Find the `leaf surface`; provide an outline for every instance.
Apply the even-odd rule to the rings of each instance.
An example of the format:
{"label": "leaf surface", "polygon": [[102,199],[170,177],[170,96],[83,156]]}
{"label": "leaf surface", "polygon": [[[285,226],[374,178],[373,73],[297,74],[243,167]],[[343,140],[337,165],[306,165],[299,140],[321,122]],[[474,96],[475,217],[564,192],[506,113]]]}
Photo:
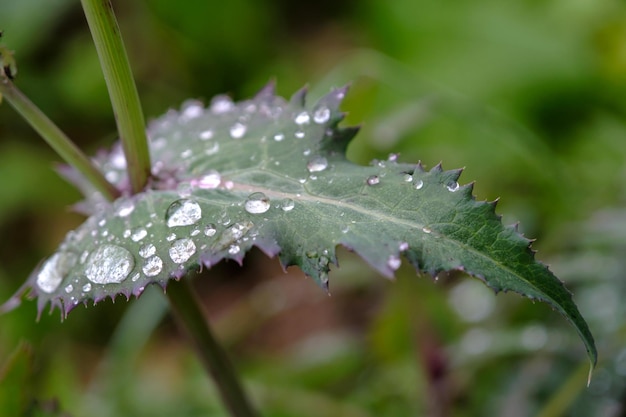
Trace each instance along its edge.
{"label": "leaf surface", "polygon": [[[367,166],[357,166],[346,159],[345,150],[357,129],[337,127],[344,115],[338,110],[346,89],[336,89],[313,105],[305,104],[305,90],[296,93],[289,103],[275,94],[269,85],[253,99],[235,104],[226,96],[217,96],[206,109],[200,102],[187,101],[179,111],[171,111],[149,125],[150,149],[154,163],[152,184],[142,193],[109,203],[72,171],[65,172],[88,197],[78,208],[90,216],[82,226],[69,233],[57,252],[35,271],[21,290],[37,297],[40,312],[49,303],[66,314],[78,304],[122,295],[140,295],[147,285],[155,283],[165,287],[169,279],[178,278],[199,265],[209,267],[226,258],[241,262],[249,248],[256,246],[270,256],[278,256],[283,266],[296,265],[327,289],[330,264],[337,264],[335,249],[340,244],[355,252],[384,276],[392,277],[404,258],[418,270],[434,275],[442,271],[461,270],[480,279],[496,291],[513,291],[549,304],[573,324],[583,340],[593,364],[597,357],[592,335],[566,288],[544,265],[534,259],[529,240],[521,236],[514,227],[504,227],[495,211],[495,203],[477,202],[472,195],[473,185],[458,185],[460,170],[444,171],[439,165],[426,172],[420,164],[397,163],[395,155]],[[125,159],[118,145],[96,158],[106,177],[122,190],[128,190]]]}

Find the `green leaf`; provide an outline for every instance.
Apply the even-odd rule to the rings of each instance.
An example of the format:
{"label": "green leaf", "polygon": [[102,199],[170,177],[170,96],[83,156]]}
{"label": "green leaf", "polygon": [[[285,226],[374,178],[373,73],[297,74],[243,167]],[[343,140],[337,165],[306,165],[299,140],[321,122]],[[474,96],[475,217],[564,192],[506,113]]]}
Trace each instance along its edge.
{"label": "green leaf", "polygon": [[[78,304],[120,295],[140,295],[148,284],[156,283],[164,287],[170,278],[179,278],[200,265],[210,267],[225,258],[241,262],[248,250],[255,245],[269,256],[278,256],[283,266],[296,265],[326,288],[331,264],[337,264],[335,246],[342,245],[358,254],[382,275],[393,277],[403,258],[419,270],[434,275],[442,271],[461,270],[482,280],[496,291],[513,291],[550,304],[570,321],[583,339],[593,364],[597,360],[593,337],[566,288],[544,265],[536,261],[529,241],[513,227],[504,227],[495,211],[496,203],[476,202],[472,195],[473,185],[458,185],[460,170],[444,171],[439,165],[426,172],[421,165],[399,163],[396,156],[361,167],[346,160],[344,151],[357,129],[337,127],[344,114],[338,110],[346,89],[336,89],[312,106],[305,104],[305,90],[296,93],[290,102],[275,96],[271,85],[253,99],[236,104],[223,95],[215,98],[207,109],[195,101],[186,102],[180,111],[171,111],[148,126],[153,164],[153,180],[145,192],[109,203],[73,172],[67,173],[88,196],[80,208],[91,215],[81,227],[69,233],[57,252],[32,274],[22,290],[37,297],[40,312],[48,302],[66,314]],[[118,146],[96,158],[109,180],[122,190],[129,190],[124,156]]]}

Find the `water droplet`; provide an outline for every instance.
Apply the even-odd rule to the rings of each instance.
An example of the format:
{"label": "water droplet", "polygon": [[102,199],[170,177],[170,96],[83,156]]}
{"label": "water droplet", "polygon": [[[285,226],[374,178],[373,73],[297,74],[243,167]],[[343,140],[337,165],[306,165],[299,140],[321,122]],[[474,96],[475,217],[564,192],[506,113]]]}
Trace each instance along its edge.
{"label": "water droplet", "polygon": [[227,96],[221,95],[213,98],[210,105],[210,109],[212,113],[217,114],[221,114],[226,113],[230,111],[235,107],[233,101]]}
{"label": "water droplet", "polygon": [[282,201],[280,206],[282,210],[287,212],[293,210],[293,209],[295,206],[295,204],[293,200],[288,198]]}
{"label": "water droplet", "polygon": [[90,283],[85,283],[87,284],[83,285],[82,290],[83,292],[87,292],[91,291],[92,287]]}
{"label": "water droplet", "polygon": [[228,249],[228,253],[231,255],[235,255],[239,253],[241,249],[239,245],[231,245]]}
{"label": "water droplet", "polygon": [[186,159],[192,156],[193,152],[191,149],[187,149],[183,151],[182,150],[181,155],[180,153],[181,158]]}
{"label": "water droplet", "polygon": [[132,232],[131,231],[130,229],[126,229],[125,231],[124,229],[123,235],[122,233],[123,238],[128,238],[130,237]]}
{"label": "water droplet", "polygon": [[209,237],[211,237],[215,235],[217,231],[216,226],[213,224],[209,224],[205,226],[204,230],[204,234]]}
{"label": "water droplet", "polygon": [[294,122],[299,125],[301,125],[308,124],[310,121],[310,117],[308,113],[306,112],[301,112],[294,118]]}
{"label": "water droplet", "polygon": [[247,130],[247,126],[239,122],[236,122],[230,129],[230,136],[235,139],[237,139],[242,138],[245,134]]}
{"label": "water droplet", "polygon": [[303,131],[296,131],[294,135],[295,135],[296,138],[301,139],[305,137],[305,132]]}
{"label": "water droplet", "polygon": [[318,124],[322,124],[327,122],[330,118],[330,113],[331,115],[330,109],[324,106],[322,106],[315,111],[313,116],[313,120]]}
{"label": "water droplet", "polygon": [[192,225],[201,219],[201,209],[198,203],[192,200],[186,199],[181,199],[172,203],[167,210],[166,215],[167,226],[170,227]]}
{"label": "water droplet", "polygon": [[422,188],[424,184],[422,180],[418,180],[415,184],[415,189],[419,190],[420,189]]}
{"label": "water droplet", "polygon": [[311,153],[311,149],[308,148],[304,150],[303,153],[304,156],[309,156]]}
{"label": "water droplet", "polygon": [[210,148],[206,148],[204,152],[207,156],[210,156],[215,154],[219,152],[220,146],[218,142],[214,142]]}
{"label": "water droplet", "polygon": [[192,181],[192,185],[202,189],[213,189],[218,188],[221,183],[221,176],[218,171],[214,170],[210,170],[208,173],[201,177]]}
{"label": "water droplet", "polygon": [[146,229],[142,227],[137,227],[139,228],[134,229],[133,234],[132,232],[131,238],[134,242],[138,242],[140,241],[148,235],[146,234],[148,234]]}
{"label": "water droplet", "polygon": [[427,234],[429,234],[433,231],[428,227],[424,226],[422,229],[423,232]]}
{"label": "water droplet", "polygon": [[169,234],[166,238],[166,240],[170,242],[176,239],[177,237],[178,236],[174,233]]}
{"label": "water droplet", "polygon": [[460,187],[458,183],[458,182],[455,181],[450,183],[446,186],[448,190],[448,191],[452,192],[456,192]]}
{"label": "water droplet", "polygon": [[208,129],[208,130],[201,131],[199,135],[200,139],[204,140],[208,140],[214,137],[214,133],[212,130]]}
{"label": "water droplet", "polygon": [[276,142],[280,142],[280,141],[284,140],[285,136],[283,133],[278,133],[274,135],[273,138]]}
{"label": "water droplet", "polygon": [[368,185],[372,186],[380,183],[380,178],[376,175],[371,175],[373,176],[369,176],[366,181]]}
{"label": "water droplet", "polygon": [[85,273],[87,277],[92,283],[103,284],[120,283],[126,279],[134,267],[134,259],[131,253],[127,250],[119,246],[106,244],[101,246],[90,255]]}
{"label": "water droplet", "polygon": [[68,284],[64,289],[65,292],[69,294],[70,293],[74,290],[73,286],[72,284]]}
{"label": "water droplet", "polygon": [[83,251],[81,255],[79,260],[80,264],[84,264],[87,259],[87,258],[89,255],[89,251],[85,250],[86,251]]}
{"label": "water droplet", "polygon": [[[138,272],[134,274],[132,278],[131,277],[132,282],[136,282],[140,277],[140,273]],[[142,286],[141,291],[143,291],[143,287]]]}
{"label": "water droplet", "polygon": [[72,267],[76,264],[77,256],[70,252],[58,252],[49,258],[44,264],[37,276],[36,283],[41,290],[47,293],[51,293],[55,291],[61,283],[63,279]]}
{"label": "water droplet", "polygon": [[143,258],[147,258],[154,255],[156,252],[156,247],[152,244],[144,244],[139,250],[139,255]]}
{"label": "water droplet", "polygon": [[116,214],[120,217],[126,217],[131,214],[134,210],[135,209],[135,205],[133,201],[131,200],[125,200],[120,203],[119,203]]}
{"label": "water droplet", "polygon": [[228,247],[233,244],[251,230],[254,225],[255,224],[249,221],[245,221],[243,222],[234,224],[223,232],[218,242],[217,241],[217,246],[220,250]]}
{"label": "water droplet", "polygon": [[403,252],[409,249],[409,244],[406,242],[401,242],[398,247],[401,252]]}
{"label": "water droplet", "polygon": [[405,174],[403,178],[405,182],[412,182],[413,180],[413,176],[409,174]]}
{"label": "water droplet", "polygon": [[203,106],[201,102],[194,100],[190,100],[182,104],[182,110],[181,119],[185,121],[201,116],[203,112]]}
{"label": "water droplet", "polygon": [[392,153],[388,155],[388,159],[386,159],[390,162],[397,162],[398,158],[399,158],[399,154],[397,153]]}
{"label": "water droplet", "polygon": [[98,226],[100,227],[104,227],[106,224],[106,219],[102,219],[98,222]]}
{"label": "water droplet", "polygon": [[169,255],[173,262],[180,264],[187,261],[196,251],[196,247],[193,241],[187,238],[183,238],[175,241],[172,245],[169,250]]}
{"label": "water droplet", "polygon": [[244,205],[245,210],[249,213],[253,214],[257,214],[264,213],[268,211],[270,207],[270,200],[265,194],[258,192],[249,195]]}
{"label": "water droplet", "polygon": [[193,236],[198,236],[196,235],[200,234],[200,229],[198,228],[194,228],[191,232],[190,234],[193,238]]}
{"label": "water droplet", "polygon": [[328,162],[326,158],[318,156],[311,159],[307,164],[307,168],[309,172],[319,172],[325,170],[328,166]]}
{"label": "water droplet", "polygon": [[148,277],[152,277],[157,275],[161,272],[163,267],[163,263],[161,258],[157,256],[152,256],[145,261],[142,267],[143,273]]}
{"label": "water droplet", "polygon": [[387,266],[393,270],[395,271],[396,270],[400,267],[401,263],[401,258],[395,255],[390,255],[387,261]]}

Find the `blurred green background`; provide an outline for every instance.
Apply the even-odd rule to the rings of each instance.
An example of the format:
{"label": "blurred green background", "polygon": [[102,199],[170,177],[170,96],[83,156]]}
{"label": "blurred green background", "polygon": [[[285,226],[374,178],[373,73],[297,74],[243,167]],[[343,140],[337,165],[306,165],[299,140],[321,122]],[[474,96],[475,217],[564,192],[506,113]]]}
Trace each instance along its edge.
{"label": "blurred green background", "polygon": [[[512,294],[494,295],[477,281],[458,275],[440,276],[436,283],[403,266],[396,282],[385,281],[352,254],[341,252],[341,267],[331,273],[331,298],[294,268],[284,274],[276,262],[254,251],[242,267],[223,263],[195,281],[221,339],[225,342],[264,416],[520,416],[626,416],[626,185],[626,4],[616,0],[474,0],[470,1],[360,0],[301,2],[260,0],[202,1],[135,0],[113,1],[148,120],[191,97],[206,100],[225,91],[238,100],[251,96],[270,79],[277,79],[279,94],[287,96],[308,82],[314,99],[332,87],[352,83],[345,105],[347,124],[362,124],[362,131],[349,149],[349,158],[363,164],[397,151],[404,162],[422,162],[429,168],[442,160],[445,168],[466,167],[461,182],[475,181],[478,199],[502,198],[498,208],[505,223],[521,222],[520,230],[537,241],[538,256],[569,286],[596,339],[601,359],[589,388],[585,388],[588,366],[583,346],[565,320],[547,307]],[[37,322],[34,301],[0,318],[0,409],[5,416],[225,416],[210,382],[168,314],[163,296],[155,289],[136,300],[79,308],[62,324],[57,312]],[[109,146],[115,138],[115,124],[93,45],[78,0],[4,0],[0,2],[0,27],[5,45],[17,52],[19,87],[89,153]],[[0,298],[5,301],[82,218],[68,210],[80,195],[51,171],[60,160],[5,102],[0,108]]]}

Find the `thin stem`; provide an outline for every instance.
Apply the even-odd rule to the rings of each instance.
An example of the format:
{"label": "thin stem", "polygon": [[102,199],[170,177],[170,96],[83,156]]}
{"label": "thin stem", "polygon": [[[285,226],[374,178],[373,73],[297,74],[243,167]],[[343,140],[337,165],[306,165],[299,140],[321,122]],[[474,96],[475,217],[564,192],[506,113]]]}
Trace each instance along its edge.
{"label": "thin stem", "polygon": [[15,109],[39,134],[66,162],[82,173],[87,180],[106,198],[111,201],[119,197],[120,193],[112,184],[108,182],[101,172],[83,152],[32,102],[15,86],[13,82],[6,77],[0,77],[0,95],[8,101]]}
{"label": "thin stem", "polygon": [[143,114],[137,90],[119,28],[111,4],[109,0],[81,0],[85,15],[92,34],[108,89],[127,163],[129,177],[133,193],[138,193],[143,190],[150,174],[150,158]]}
{"label": "thin stem", "polygon": [[253,409],[241,385],[233,367],[225,351],[218,343],[214,337],[197,298],[187,280],[183,279],[181,282],[168,284],[167,295],[174,313],[181,327],[185,328],[188,335],[192,340],[205,367],[212,376],[218,388],[224,403],[233,417],[256,417],[257,413]]}

